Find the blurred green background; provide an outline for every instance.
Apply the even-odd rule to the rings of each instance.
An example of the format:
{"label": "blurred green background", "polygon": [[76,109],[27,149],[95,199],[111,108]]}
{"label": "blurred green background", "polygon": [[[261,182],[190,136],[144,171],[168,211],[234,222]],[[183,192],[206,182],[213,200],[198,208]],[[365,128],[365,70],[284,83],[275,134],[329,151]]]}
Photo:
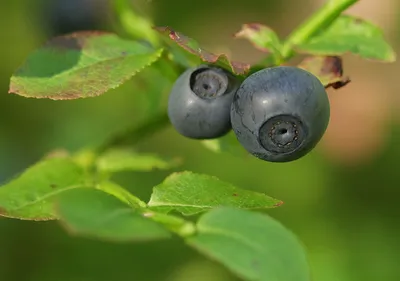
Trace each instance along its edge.
{"label": "blurred green background", "polygon": [[[354,81],[340,91],[330,91],[332,111],[331,124],[323,140],[314,152],[298,161],[284,164],[266,163],[250,157],[243,158],[232,155],[212,153],[197,142],[183,138],[171,128],[167,128],[140,145],[141,151],[154,151],[167,156],[177,155],[185,158],[185,165],[176,170],[188,170],[215,175],[242,188],[261,191],[284,201],[284,205],[269,212],[299,236],[307,248],[315,281],[357,281],[400,280],[400,236],[399,173],[400,141],[398,81],[399,64],[385,64],[363,60],[350,55],[345,55],[345,71]],[[140,122],[147,110],[146,85],[138,82],[144,73],[117,89],[97,98],[61,102],[57,101],[29,99],[7,94],[9,77],[31,51],[53,35],[79,29],[113,29],[105,0],[14,0],[0,2],[0,28],[2,39],[0,47],[0,182],[5,182],[42,157],[45,153],[58,148],[73,150],[100,143],[115,132]],[[141,244],[113,244],[70,236],[55,222],[25,222],[0,218],[0,281],[92,281],[102,280],[125,281],[227,281],[238,280],[221,266],[211,262],[187,247],[179,239]],[[232,34],[239,30],[242,23],[259,22],[272,26],[283,37],[321,5],[324,0],[246,0],[208,0],[198,1],[176,0],[134,0],[133,4],[139,12],[149,16],[159,25],[168,25],[200,41],[202,45],[214,52],[224,52],[233,58],[247,62],[254,62],[262,57],[261,53],[253,49],[250,43],[233,39]],[[400,52],[400,2],[396,0],[365,0],[350,9],[348,13],[364,17],[382,27],[390,43]],[[152,187],[162,181],[171,171],[163,172],[119,174],[116,180],[131,191],[145,199],[149,197]]]}

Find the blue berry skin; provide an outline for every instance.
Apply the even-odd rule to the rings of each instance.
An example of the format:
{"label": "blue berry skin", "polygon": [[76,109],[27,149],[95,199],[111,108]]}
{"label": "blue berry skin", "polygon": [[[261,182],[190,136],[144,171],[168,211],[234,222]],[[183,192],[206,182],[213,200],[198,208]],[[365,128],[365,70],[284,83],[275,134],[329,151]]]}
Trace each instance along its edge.
{"label": "blue berry skin", "polygon": [[215,66],[201,65],[200,66],[186,70],[176,81],[172,88],[168,102],[168,114],[170,121],[175,129],[183,136],[193,139],[212,139],[220,137],[226,134],[231,130],[230,111],[234,95],[240,85],[239,79],[231,73],[224,69]]}
{"label": "blue berry skin", "polygon": [[287,162],[296,160],[307,154],[318,144],[325,132],[329,123],[330,115],[330,106],[328,97],[325,89],[321,82],[312,74],[300,68],[288,66],[278,66],[261,70],[251,75],[244,80],[234,97],[231,109],[231,117],[232,127],[239,142],[248,152],[260,159],[271,162]]}

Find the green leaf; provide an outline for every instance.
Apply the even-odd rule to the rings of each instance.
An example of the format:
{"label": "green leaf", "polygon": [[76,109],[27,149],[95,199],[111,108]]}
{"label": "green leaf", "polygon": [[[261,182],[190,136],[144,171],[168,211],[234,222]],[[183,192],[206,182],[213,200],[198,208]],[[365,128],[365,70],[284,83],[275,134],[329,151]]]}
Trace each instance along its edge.
{"label": "green leaf", "polygon": [[29,220],[50,220],[56,218],[53,208],[52,200],[54,196],[66,190],[85,186],[84,179],[84,170],[68,158],[52,158],[38,163],[28,169],[15,179],[0,187],[0,216]]}
{"label": "green leaf", "polygon": [[161,225],[145,217],[135,209],[119,200],[117,198],[97,189],[77,189],[66,192],[57,198],[57,211],[64,227],[72,234],[110,241],[124,242],[133,241],[141,241],[165,239],[170,237],[170,233]]}
{"label": "green leaf", "polygon": [[184,219],[180,217],[174,216],[167,214],[159,213],[151,211],[147,211],[143,213],[144,216],[150,218],[154,221],[160,223],[165,227],[171,231],[179,235],[179,236],[186,237],[193,235],[195,233],[196,229],[193,223]]}
{"label": "green leaf", "polygon": [[100,183],[95,186],[95,188],[102,191],[114,196],[115,197],[126,204],[131,206],[133,208],[146,208],[147,204],[138,198],[122,187],[115,183],[110,181],[106,181]]}
{"label": "green leaf", "polygon": [[349,52],[360,56],[367,59],[390,62],[394,62],[396,59],[396,54],[392,47],[386,41],[383,33],[381,29],[368,21],[348,15],[342,15],[330,25],[311,38],[305,43],[295,47],[295,50],[302,53],[307,53],[316,55],[331,56],[335,56],[342,55]]}
{"label": "green leaf", "polygon": [[157,60],[162,55],[162,49],[156,50],[138,42],[122,39],[111,33],[96,31],[82,31],[54,38],[30,55],[22,66],[11,77],[9,93],[14,93],[25,97],[46,98],[57,100],[84,98],[98,96],[122,84],[144,68]]}
{"label": "green leaf", "polygon": [[57,215],[54,210],[54,201],[66,191],[73,189],[91,188],[100,190],[114,196],[134,208],[144,208],[148,205],[115,183],[106,181],[97,184],[89,179],[84,170],[74,159],[63,156],[61,157],[47,158],[29,168],[20,175],[6,184],[0,187],[0,216],[28,220],[51,220],[58,219]]}
{"label": "green leaf", "polygon": [[278,36],[273,29],[267,26],[257,23],[252,23],[250,24],[244,24],[241,30],[235,34],[235,38],[241,38],[249,40],[256,48],[264,52],[272,53],[275,56],[279,58],[281,57],[280,52],[281,46],[282,48],[281,42]]}
{"label": "green leaf", "polygon": [[168,212],[175,210],[185,215],[191,215],[217,207],[226,206],[238,207],[246,209],[258,209],[273,208],[282,204],[283,202],[261,193],[240,189],[228,183],[224,182],[213,176],[192,173],[186,171],[172,174],[164,180],[164,182],[154,188],[148,205],[155,210],[164,212]]}
{"label": "green leaf", "polygon": [[297,66],[315,75],[321,82],[326,88],[332,87],[336,89],[340,88],[346,85],[350,82],[350,78],[343,76],[343,65],[341,57],[333,56],[313,56],[305,58],[305,59]]}
{"label": "green leaf", "polygon": [[249,155],[247,151],[241,146],[233,132],[230,132],[230,133],[222,137],[216,139],[212,139],[202,140],[201,143],[203,145],[208,149],[216,153],[228,153],[237,156],[242,157],[246,157]]}
{"label": "green leaf", "polygon": [[201,47],[198,42],[193,39],[188,37],[181,33],[174,30],[169,27],[155,27],[155,31],[156,30],[162,35],[168,38],[174,42],[179,46],[189,53],[199,58],[204,62],[211,64],[217,64],[227,68],[231,69],[234,74],[244,75],[248,72],[250,68],[250,64],[234,61],[232,61],[224,54],[217,55],[210,52]]}
{"label": "green leaf", "polygon": [[181,163],[180,159],[165,159],[151,153],[139,153],[129,148],[115,148],[107,151],[98,158],[96,162],[96,165],[99,171],[104,172],[113,173],[123,171],[139,171],[144,172],[151,171],[157,169],[161,170],[165,170],[173,168],[177,166]]}
{"label": "green leaf", "polygon": [[152,45],[157,45],[159,40],[158,35],[152,28],[152,24],[149,19],[143,17],[134,11],[131,5],[133,3],[129,0],[115,0],[111,2],[111,4],[115,10],[115,14],[119,21],[121,26],[122,31],[127,33],[135,38],[148,40]]}
{"label": "green leaf", "polygon": [[278,222],[267,215],[248,211],[228,208],[222,208],[213,210],[203,215],[199,220],[197,224],[197,235],[188,238],[187,243],[198,250],[202,253],[226,266],[230,270],[245,280],[252,281],[311,281],[309,266],[306,254],[302,245],[295,235]]}

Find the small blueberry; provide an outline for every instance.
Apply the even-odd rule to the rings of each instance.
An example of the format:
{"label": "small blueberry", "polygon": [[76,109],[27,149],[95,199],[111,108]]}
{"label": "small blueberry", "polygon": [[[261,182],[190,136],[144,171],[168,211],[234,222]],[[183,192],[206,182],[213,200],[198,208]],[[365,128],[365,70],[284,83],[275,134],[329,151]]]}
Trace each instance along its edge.
{"label": "small blueberry", "polygon": [[168,101],[168,114],[170,121],[176,130],[181,134],[186,137],[194,139],[211,139],[220,137],[226,134],[231,130],[230,111],[233,97],[240,85],[239,79],[231,73],[226,70],[216,66],[201,65],[197,67],[186,70],[177,80],[173,86]]}

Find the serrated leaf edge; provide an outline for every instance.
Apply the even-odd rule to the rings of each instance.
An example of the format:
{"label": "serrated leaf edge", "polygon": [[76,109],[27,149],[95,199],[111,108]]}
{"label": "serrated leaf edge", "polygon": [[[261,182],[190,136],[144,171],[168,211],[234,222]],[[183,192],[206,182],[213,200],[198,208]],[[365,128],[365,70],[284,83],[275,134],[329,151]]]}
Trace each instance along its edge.
{"label": "serrated leaf edge", "polygon": [[[138,73],[147,67],[148,67],[157,61],[161,57],[164,50],[162,47],[152,54],[150,61],[142,67],[137,69],[128,75],[125,76],[118,85],[112,86],[105,91],[101,93],[95,95],[83,96],[67,96],[63,95],[55,96],[33,96],[24,94],[19,91],[12,90],[12,84],[15,77],[13,76],[11,77],[10,82],[8,93],[11,94],[16,94],[23,97],[28,98],[42,99],[59,100],[74,100],[79,99],[96,97],[101,95],[112,89],[116,89],[129,80]],[[120,58],[113,58],[111,59],[102,61],[79,69],[80,70],[91,67],[95,66],[97,64],[118,59]]]}

